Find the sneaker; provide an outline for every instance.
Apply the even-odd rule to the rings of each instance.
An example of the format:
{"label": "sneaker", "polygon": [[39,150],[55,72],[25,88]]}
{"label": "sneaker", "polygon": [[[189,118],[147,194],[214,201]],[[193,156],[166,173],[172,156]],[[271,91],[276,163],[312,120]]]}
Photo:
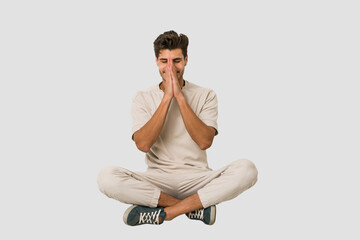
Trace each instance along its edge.
{"label": "sneaker", "polygon": [[143,206],[133,205],[126,210],[124,214],[123,221],[124,219],[125,224],[132,226],[140,225],[145,224],[154,224],[158,225],[162,223],[163,223],[166,213],[165,213],[163,208],[161,207],[155,208],[151,208]]}
{"label": "sneaker", "polygon": [[214,205],[204,209],[204,208],[193,211],[186,214],[187,217],[191,219],[203,221],[205,224],[210,225],[214,224],[216,215],[216,209],[215,205]]}

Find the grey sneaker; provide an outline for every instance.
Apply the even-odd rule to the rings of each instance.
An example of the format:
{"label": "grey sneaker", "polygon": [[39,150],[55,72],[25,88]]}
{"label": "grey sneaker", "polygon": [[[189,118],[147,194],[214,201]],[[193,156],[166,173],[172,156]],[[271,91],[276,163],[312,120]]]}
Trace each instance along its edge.
{"label": "grey sneaker", "polygon": [[216,216],[216,206],[214,205],[204,209],[204,208],[193,211],[186,214],[187,217],[191,219],[203,221],[205,224],[210,225],[214,224]]}
{"label": "grey sneaker", "polygon": [[140,225],[145,224],[154,224],[159,225],[159,224],[163,223],[166,213],[165,213],[163,208],[161,207],[155,208],[151,208],[143,206],[133,205],[126,210],[124,214],[123,221],[124,219],[125,224],[132,226]]}

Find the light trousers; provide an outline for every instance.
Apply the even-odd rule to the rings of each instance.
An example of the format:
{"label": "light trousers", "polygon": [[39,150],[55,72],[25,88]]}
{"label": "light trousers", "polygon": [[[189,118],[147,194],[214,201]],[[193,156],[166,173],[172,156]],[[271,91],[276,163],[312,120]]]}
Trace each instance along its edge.
{"label": "light trousers", "polygon": [[246,159],[240,159],[218,170],[212,170],[206,169],[202,170],[167,173],[157,170],[148,170],[145,172],[133,172],[123,168],[114,166],[107,167],[101,170],[97,180],[100,191],[110,198],[112,198],[124,203],[153,207],[157,207],[161,192],[165,193],[181,200],[194,194],[198,193],[201,202],[204,208],[229,200],[234,198],[255,184],[257,180],[257,170],[254,164],[250,161]]}

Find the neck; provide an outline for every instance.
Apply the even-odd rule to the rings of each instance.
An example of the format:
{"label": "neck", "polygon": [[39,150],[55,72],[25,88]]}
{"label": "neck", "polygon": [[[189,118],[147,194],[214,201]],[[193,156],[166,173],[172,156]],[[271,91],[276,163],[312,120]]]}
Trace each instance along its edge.
{"label": "neck", "polygon": [[182,89],[184,87],[185,83],[184,79],[181,79],[179,83],[179,84],[181,87]]}
{"label": "neck", "polygon": [[[183,88],[185,84],[185,80],[183,79],[181,79],[179,85],[181,86],[181,90]],[[159,88],[163,91],[165,90],[163,85],[163,81],[159,84]]]}

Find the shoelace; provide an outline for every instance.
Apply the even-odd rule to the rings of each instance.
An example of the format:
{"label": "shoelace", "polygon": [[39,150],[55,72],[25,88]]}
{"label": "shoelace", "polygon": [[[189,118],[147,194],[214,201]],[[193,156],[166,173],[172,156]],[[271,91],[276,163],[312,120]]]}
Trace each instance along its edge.
{"label": "shoelace", "polygon": [[189,218],[194,219],[201,219],[201,220],[203,219],[204,209],[199,209],[194,211],[192,212],[191,212],[187,215],[189,215]]}
{"label": "shoelace", "polygon": [[140,215],[139,224],[143,223],[156,224],[160,224],[159,221],[159,216],[161,212],[161,209],[157,210],[159,211],[147,212],[145,212],[141,213],[140,211]]}

